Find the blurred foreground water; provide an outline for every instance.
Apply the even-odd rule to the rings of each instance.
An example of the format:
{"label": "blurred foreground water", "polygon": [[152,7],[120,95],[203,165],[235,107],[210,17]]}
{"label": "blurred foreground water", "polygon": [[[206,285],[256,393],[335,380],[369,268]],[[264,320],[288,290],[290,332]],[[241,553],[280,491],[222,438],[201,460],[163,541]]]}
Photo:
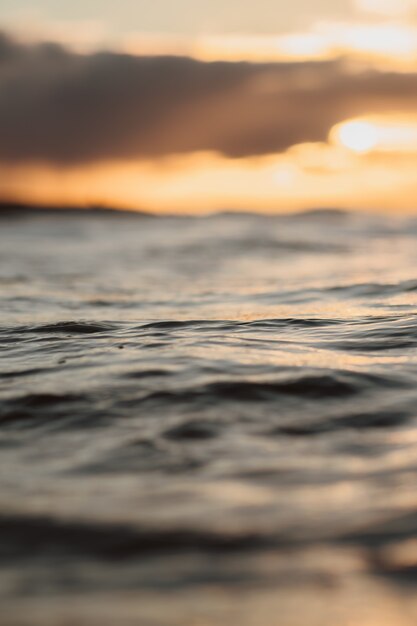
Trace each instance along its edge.
{"label": "blurred foreground water", "polygon": [[0,220],[0,626],[416,626],[417,612],[417,219],[320,212],[290,217],[223,215],[204,218],[158,218],[109,214],[8,216]]}

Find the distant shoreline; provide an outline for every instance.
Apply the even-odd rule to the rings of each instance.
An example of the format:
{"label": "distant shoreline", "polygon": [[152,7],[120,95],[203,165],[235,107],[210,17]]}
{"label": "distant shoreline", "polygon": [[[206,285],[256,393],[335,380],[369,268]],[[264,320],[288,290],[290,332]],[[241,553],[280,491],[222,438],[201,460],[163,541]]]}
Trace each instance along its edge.
{"label": "distant shoreline", "polygon": [[290,212],[269,213],[246,210],[228,210],[194,214],[186,213],[175,213],[171,214],[132,209],[132,210],[113,207],[93,206],[54,206],[16,202],[0,201],[0,219],[20,219],[28,217],[66,217],[70,216],[79,217],[102,217],[111,218],[115,217],[138,218],[148,218],[152,219],[161,218],[205,218],[218,216],[231,217],[257,217],[269,219],[278,218],[306,218],[317,217],[342,218],[350,215],[353,211],[335,208],[314,208]]}
{"label": "distant shoreline", "polygon": [[0,219],[5,218],[19,218],[41,216],[51,216],[64,217],[68,216],[85,217],[97,216],[114,217],[131,217],[135,218],[146,217],[152,218],[157,217],[157,214],[140,210],[133,210],[121,209],[113,207],[89,206],[84,207],[80,206],[60,206],[34,205],[16,202],[10,202],[0,201]]}

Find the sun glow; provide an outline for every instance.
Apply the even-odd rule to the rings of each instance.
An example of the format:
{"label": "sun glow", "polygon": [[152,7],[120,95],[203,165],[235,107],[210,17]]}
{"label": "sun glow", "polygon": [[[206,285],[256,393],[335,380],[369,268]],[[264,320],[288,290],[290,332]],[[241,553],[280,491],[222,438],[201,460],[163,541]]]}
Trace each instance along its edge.
{"label": "sun glow", "polygon": [[337,125],[330,131],[330,142],[334,145],[338,145],[358,154],[366,154],[374,151],[383,152],[406,152],[417,153],[417,119],[393,119],[389,117],[381,118],[376,117],[368,120],[363,119],[349,120]]}
{"label": "sun glow", "polygon": [[344,147],[357,153],[363,154],[371,151],[378,145],[378,135],[377,128],[371,123],[363,121],[349,121],[336,127],[332,133],[332,138]]}
{"label": "sun glow", "polygon": [[362,154],[357,159],[356,153],[340,144],[300,144],[281,154],[230,160],[215,153],[203,153],[172,157],[162,163],[148,162],[114,162],[56,170],[42,166],[1,167],[0,196],[26,202],[64,206],[107,206],[154,211],[160,213],[187,213],[194,214],[223,210],[245,210],[277,213],[316,207],[347,207],[352,209],[416,212],[417,184],[415,174],[417,163],[417,153],[395,153],[383,152],[377,155],[372,152]]}

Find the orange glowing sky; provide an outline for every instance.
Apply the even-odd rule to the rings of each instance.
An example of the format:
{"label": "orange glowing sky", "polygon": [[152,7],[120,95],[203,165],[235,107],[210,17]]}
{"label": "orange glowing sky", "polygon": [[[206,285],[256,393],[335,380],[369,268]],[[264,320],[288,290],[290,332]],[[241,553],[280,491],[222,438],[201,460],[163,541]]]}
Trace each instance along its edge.
{"label": "orange glowing sky", "polygon": [[[0,146],[0,197],[49,204],[100,204],[167,212],[202,212],[225,209],[283,211],[322,206],[417,212],[417,0],[297,0],[286,4],[268,0],[206,3],[196,0],[121,1],[116,5],[89,0],[74,2],[70,12],[64,3],[40,0],[35,11],[26,0],[5,0],[0,9],[0,29],[30,56],[35,42],[54,41],[66,46],[75,68],[80,57],[95,59],[96,50],[110,50],[113,60],[136,58],[146,55],[181,55],[198,60],[195,82],[208,62],[221,61],[221,76],[202,78],[197,93],[180,77],[162,77],[157,65],[157,80],[173,81],[170,99],[160,117],[132,133],[131,141],[118,135],[119,115],[126,115],[125,108],[96,112],[110,138],[96,152],[76,154],[76,133],[89,133],[90,122],[79,114],[79,128],[73,123],[72,137],[59,135],[62,125],[51,126],[57,94],[45,103],[45,95],[34,86],[33,106],[29,98],[27,114],[34,116],[30,131],[42,149],[35,152],[19,133],[26,133],[17,115],[27,118],[21,102],[18,114],[6,108],[8,93],[32,66],[36,68],[34,83],[46,81],[42,60],[23,62],[15,51],[16,61],[3,60],[0,44],[0,137],[5,137],[6,148]],[[241,69],[240,61],[262,64],[262,70],[243,82],[231,100]],[[68,94],[64,118],[76,106],[68,83],[59,92]],[[150,78],[133,93],[141,108],[141,90],[156,82]],[[312,62],[330,62],[323,75],[308,64]],[[114,90],[125,89],[127,102],[130,93],[115,73]],[[366,72],[373,72],[375,87],[367,91]],[[293,128],[287,141],[280,138],[286,131],[286,115]],[[131,106],[128,120],[135,131],[135,108]],[[156,99],[147,116],[163,105]],[[358,75],[364,76],[362,93],[356,82]],[[344,106],[343,88],[351,101],[348,108]],[[298,132],[297,114],[306,130]],[[302,107],[304,89],[310,100]],[[273,77],[277,65],[283,78]],[[56,144],[71,141],[71,149]],[[348,80],[356,90],[351,97]],[[343,58],[343,73],[336,61]],[[267,140],[269,131],[277,145]],[[291,97],[299,98],[293,108]],[[189,106],[185,92],[190,89]]]}

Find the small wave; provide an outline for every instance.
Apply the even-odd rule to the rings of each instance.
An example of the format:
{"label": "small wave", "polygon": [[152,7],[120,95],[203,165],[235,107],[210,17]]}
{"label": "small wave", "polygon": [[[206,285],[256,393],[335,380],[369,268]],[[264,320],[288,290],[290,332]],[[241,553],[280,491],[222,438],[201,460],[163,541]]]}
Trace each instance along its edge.
{"label": "small wave", "polygon": [[201,401],[211,403],[221,401],[252,402],[269,402],[287,396],[307,399],[328,400],[353,396],[374,387],[382,389],[387,386],[401,385],[401,381],[388,380],[381,376],[348,372],[329,372],[327,373],[318,373],[295,375],[277,380],[253,381],[247,379],[216,381],[196,387],[172,390],[166,389],[153,392],[143,398],[141,402],[174,403],[188,403],[194,401]]}
{"label": "small wave", "polygon": [[78,335],[79,334],[91,334],[108,332],[116,330],[116,326],[106,323],[79,322],[73,321],[67,321],[56,323],[22,327],[13,330],[16,332],[21,333],[46,334],[62,333]]}
{"label": "small wave", "polygon": [[270,330],[268,329],[296,328],[307,328],[305,329],[323,328],[329,326],[336,326],[344,323],[344,320],[320,318],[287,318],[267,319],[257,320],[242,324],[240,325],[249,328]]}
{"label": "small wave", "polygon": [[34,423],[64,416],[72,415],[75,404],[88,401],[88,398],[78,394],[31,393],[7,400],[3,401],[0,407],[0,425],[13,424],[24,422]]}
{"label": "small wave", "polygon": [[34,376],[47,373],[53,370],[50,368],[32,368],[34,369],[29,369],[14,371],[6,371],[0,372],[0,379],[11,379],[25,377],[30,376]]}
{"label": "small wave", "polygon": [[342,351],[375,352],[391,350],[404,350],[417,347],[417,320],[414,316],[413,318],[390,318],[371,320],[362,320],[360,329],[356,329],[356,325],[351,323],[348,331],[344,331],[345,338],[335,340],[330,339],[327,345],[337,349]]}
{"label": "small wave", "polygon": [[417,280],[408,280],[395,283],[363,283],[334,286],[327,289],[328,292],[333,293],[341,293],[350,297],[360,298],[367,297],[384,297],[391,296],[403,293],[411,293],[417,290]]}
{"label": "small wave", "polygon": [[268,435],[282,435],[290,437],[310,437],[349,429],[356,430],[364,430],[383,429],[399,427],[411,419],[411,414],[404,411],[388,411],[380,410],[375,412],[363,413],[356,413],[349,415],[341,416],[330,419],[321,419],[319,422],[299,424],[287,424],[274,429],[268,432]]}
{"label": "small wave", "polygon": [[166,332],[179,330],[205,332],[203,331],[225,331],[229,332],[247,330],[278,330],[296,328],[304,328],[309,329],[337,326],[345,323],[345,320],[326,318],[285,317],[281,318],[269,318],[257,319],[249,321],[231,320],[167,320],[148,322],[141,324],[138,328],[139,331],[162,331]]}
{"label": "small wave", "polygon": [[210,327],[214,327],[219,325],[219,321],[212,322],[205,320],[163,320],[159,321],[148,322],[143,324],[138,328],[141,330],[168,330],[189,329],[193,329],[197,327],[201,330],[200,326]]}
{"label": "small wave", "polygon": [[168,370],[158,369],[149,369],[147,370],[142,370],[130,372],[124,374],[124,378],[132,379],[137,380],[149,378],[163,378],[168,377],[172,374]]}
{"label": "small wave", "polygon": [[2,538],[2,546],[0,552],[0,561],[17,558],[28,559],[38,555],[43,557],[64,554],[68,557],[89,556],[102,560],[119,561],[132,560],[144,555],[156,555],[166,553],[182,553],[186,551],[226,552],[230,551],[253,550],[273,543],[273,539],[254,533],[219,533],[189,528],[140,528],[119,524],[91,524],[74,521],[67,521],[41,516],[1,514],[0,519],[0,531]]}
{"label": "small wave", "polygon": [[198,440],[209,440],[217,437],[219,433],[219,429],[217,425],[209,422],[204,422],[200,420],[195,420],[189,421],[177,425],[167,430],[163,434],[164,437],[175,441]]}

